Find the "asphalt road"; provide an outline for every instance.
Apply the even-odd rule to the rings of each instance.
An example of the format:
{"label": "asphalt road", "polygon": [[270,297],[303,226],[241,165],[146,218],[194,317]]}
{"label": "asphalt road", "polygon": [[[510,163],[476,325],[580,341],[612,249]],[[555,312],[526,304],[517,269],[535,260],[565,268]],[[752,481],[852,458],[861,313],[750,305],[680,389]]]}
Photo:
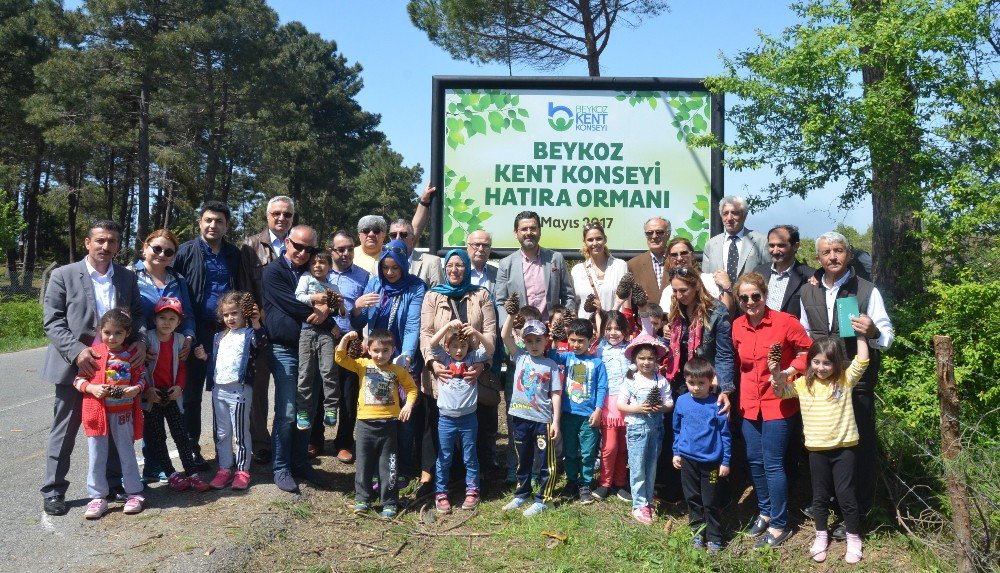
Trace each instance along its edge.
{"label": "asphalt road", "polygon": [[[71,509],[66,516],[52,517],[44,514],[39,489],[44,473],[45,449],[52,419],[53,395],[52,385],[41,380],[39,375],[46,350],[42,348],[16,353],[0,354],[0,571],[85,571],[104,568],[109,565],[107,554],[107,533],[82,518],[84,507],[88,501],[86,494],[87,449],[83,430],[79,433],[69,475],[70,485],[67,497]],[[206,429],[212,428],[210,408],[204,408],[202,444],[212,450]]]}

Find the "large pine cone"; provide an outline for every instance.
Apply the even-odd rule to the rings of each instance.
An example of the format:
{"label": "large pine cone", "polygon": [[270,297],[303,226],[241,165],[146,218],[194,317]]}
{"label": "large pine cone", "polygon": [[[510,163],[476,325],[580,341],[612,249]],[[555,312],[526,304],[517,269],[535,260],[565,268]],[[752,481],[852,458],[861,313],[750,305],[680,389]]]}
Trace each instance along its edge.
{"label": "large pine cone", "polygon": [[634,275],[631,271],[627,271],[623,276],[616,290],[616,294],[619,299],[625,300],[629,300],[632,291],[635,285]]}
{"label": "large pine cone", "polygon": [[524,316],[519,312],[515,312],[517,313],[512,314],[512,325],[514,329],[519,330],[523,328],[526,321]]}
{"label": "large pine cone", "polygon": [[583,307],[585,311],[589,313],[593,313],[596,311],[595,300],[596,298],[594,294],[589,294],[586,299]]}
{"label": "large pine cone", "polygon": [[770,347],[767,358],[769,362],[776,362],[780,364],[782,356],[782,348],[780,342],[776,342]]}
{"label": "large pine cone", "polygon": [[120,399],[123,397],[125,390],[125,386],[113,386],[108,389],[107,397],[114,399]]}
{"label": "large pine cone", "polygon": [[348,356],[353,359],[357,359],[361,357],[363,353],[363,346],[362,341],[360,337],[356,337],[348,343],[347,352]]}
{"label": "large pine cone", "polygon": [[645,401],[650,407],[655,408],[662,406],[663,402],[661,392],[658,388],[652,388],[649,393]]}
{"label": "large pine cone", "polygon": [[637,310],[648,303],[648,297],[644,289],[638,285],[634,285],[631,295],[631,305],[634,310]]}
{"label": "large pine cone", "polygon": [[459,344],[465,344],[468,338],[462,329],[455,331],[454,340]]}
{"label": "large pine cone", "polygon": [[242,312],[245,318],[249,319],[253,312],[254,307],[255,303],[253,296],[249,293],[244,293],[240,299],[240,303]]}
{"label": "large pine cone", "polygon": [[342,316],[340,306],[343,301],[343,297],[338,293],[330,289],[326,289],[326,303],[331,313]]}
{"label": "large pine cone", "polygon": [[511,293],[504,303],[504,309],[508,315],[513,316],[518,313],[520,306],[519,296],[515,293]]}
{"label": "large pine cone", "polygon": [[567,337],[566,320],[561,320],[554,323],[552,327],[552,335],[553,339],[558,341],[565,340]]}

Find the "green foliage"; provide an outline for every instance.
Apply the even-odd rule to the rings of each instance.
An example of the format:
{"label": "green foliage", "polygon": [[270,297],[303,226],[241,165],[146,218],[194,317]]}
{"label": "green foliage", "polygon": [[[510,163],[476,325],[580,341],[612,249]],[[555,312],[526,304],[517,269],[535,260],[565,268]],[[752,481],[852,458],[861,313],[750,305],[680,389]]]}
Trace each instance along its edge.
{"label": "green foliage", "polygon": [[445,239],[444,244],[448,246],[464,246],[467,235],[482,228],[482,223],[492,217],[492,213],[483,210],[470,198],[463,197],[464,192],[468,190],[470,183],[464,175],[456,179],[456,173],[446,166],[445,171],[444,209],[443,232]]}
{"label": "green foliage", "polygon": [[[872,252],[872,228],[870,225],[864,233],[860,233],[857,229],[839,222],[833,230],[845,236],[848,240],[852,248],[860,249],[870,253]],[[815,268],[819,266],[817,259],[817,254],[815,242],[815,237],[800,237],[800,247],[795,258]]]}
{"label": "green foliage", "polygon": [[10,301],[0,303],[0,339],[16,338],[21,337],[44,338],[45,334],[42,327],[43,319],[42,305],[36,301],[21,297]]}
{"label": "green foliage", "polygon": [[688,92],[665,92],[664,98],[672,117],[672,125],[678,130],[677,135],[678,141],[685,141],[695,136],[709,133],[711,122],[711,96],[704,96],[692,95]]}
{"label": "green foliage", "polygon": [[710,226],[710,205],[708,195],[709,191],[706,187],[706,194],[701,194],[697,195],[693,210],[689,219],[684,222],[685,227],[680,227],[674,230],[676,236],[688,239],[692,244],[696,250],[703,251],[706,244],[709,238]]}
{"label": "green foliage", "polygon": [[459,100],[448,102],[446,114],[446,142],[453,150],[477,134],[487,135],[491,131],[498,134],[507,128],[524,133],[526,129],[523,119],[529,117],[528,110],[518,107],[519,96],[507,94],[497,90],[454,90]]}
{"label": "green foliage", "polygon": [[0,249],[7,249],[14,245],[15,239],[19,235],[26,225],[22,218],[18,215],[16,204],[0,200]]}
{"label": "green foliage", "polygon": [[318,227],[325,236],[338,229],[353,229],[357,222],[362,216],[375,213],[385,216],[390,222],[401,218],[409,221],[413,213],[416,197],[414,190],[424,174],[420,165],[411,168],[403,165],[403,157],[389,147],[388,143],[381,143],[365,150],[360,159],[360,171],[348,184],[349,196],[346,201],[331,201],[315,207],[324,211],[313,213],[311,219],[317,221],[331,221]]}

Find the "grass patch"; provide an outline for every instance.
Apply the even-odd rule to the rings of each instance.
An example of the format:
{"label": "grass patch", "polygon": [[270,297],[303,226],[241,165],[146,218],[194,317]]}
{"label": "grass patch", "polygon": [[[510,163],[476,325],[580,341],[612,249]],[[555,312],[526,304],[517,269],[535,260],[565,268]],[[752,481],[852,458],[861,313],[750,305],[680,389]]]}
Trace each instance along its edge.
{"label": "grass patch", "polygon": [[25,350],[48,346],[49,342],[45,336],[38,337],[32,336],[5,336],[0,338],[0,354],[7,353],[17,352]]}

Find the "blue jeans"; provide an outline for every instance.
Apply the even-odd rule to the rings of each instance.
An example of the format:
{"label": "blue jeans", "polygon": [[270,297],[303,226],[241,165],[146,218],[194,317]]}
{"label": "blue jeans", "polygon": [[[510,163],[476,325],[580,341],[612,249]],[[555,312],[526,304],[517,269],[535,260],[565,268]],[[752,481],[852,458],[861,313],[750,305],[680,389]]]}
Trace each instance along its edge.
{"label": "blue jeans", "polygon": [[440,416],[438,425],[439,445],[435,471],[436,477],[436,493],[447,493],[449,476],[454,454],[456,438],[460,440],[463,458],[466,469],[466,490],[479,490],[479,463],[476,446],[478,427],[478,421],[476,411],[460,417]]}
{"label": "blue jeans", "polygon": [[787,526],[787,512],[788,492],[784,461],[785,454],[790,437],[791,419],[781,419],[765,421],[744,419],[742,429],[747,451],[747,459],[758,503],[760,515],[770,517],[770,527],[784,530]]}
{"label": "blue jeans", "polygon": [[274,418],[272,435],[273,447],[273,471],[290,470],[293,474],[308,469],[307,454],[310,432],[295,429],[295,414],[297,391],[298,367],[298,347],[272,343],[270,347],[270,364],[275,386],[274,397]]}
{"label": "blue jeans", "polygon": [[630,473],[630,483],[633,500],[633,509],[653,504],[654,485],[656,480],[657,462],[662,447],[663,423],[662,418],[646,423],[634,423],[626,426],[626,441]]}

